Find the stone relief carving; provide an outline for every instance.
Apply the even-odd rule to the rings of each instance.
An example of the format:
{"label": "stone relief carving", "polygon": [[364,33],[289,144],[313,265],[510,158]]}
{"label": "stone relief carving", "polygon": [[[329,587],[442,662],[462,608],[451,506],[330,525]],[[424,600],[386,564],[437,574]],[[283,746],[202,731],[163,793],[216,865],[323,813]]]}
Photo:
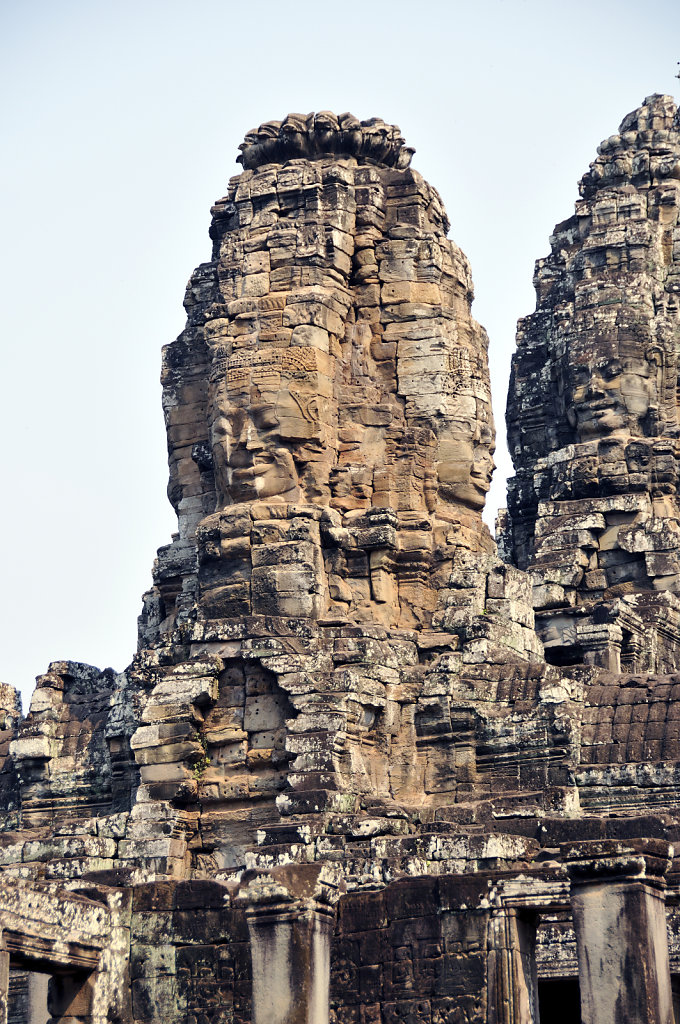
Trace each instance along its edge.
{"label": "stone relief carving", "polygon": [[[538,629],[554,656],[592,657],[616,668],[621,659],[646,670],[675,668],[680,649],[674,595],[680,593],[680,506],[676,498],[679,465],[678,352],[680,347],[678,231],[680,134],[676,107],[669,97],[653,96],[621,123],[619,133],[600,144],[598,157],[582,180],[575,215],[555,228],[550,256],[536,264],[537,310],[520,323],[508,403],[508,432],[517,475],[508,484],[512,559],[534,575]],[[651,620],[662,620],[666,639],[658,646],[645,638]]]}
{"label": "stone relief carving", "polygon": [[[396,128],[343,115],[294,115],[251,132],[242,148],[244,171],[215,210],[213,259],[193,274],[187,292],[188,328],[164,353],[163,381],[177,537],[159,553],[135,659],[123,673],[58,661],[40,678],[26,719],[13,688],[0,683],[0,862],[0,1012],[21,1023],[37,1008],[34,966],[53,974],[49,999],[52,1019],[134,1024],[281,1019],[506,1023],[538,1017],[666,1024],[673,1017],[670,966],[680,963],[677,838],[680,720],[676,412],[677,120],[670,100],[651,96],[600,149],[574,220],[556,229],[553,255],[538,268],[539,308],[521,327],[511,403],[517,475],[509,545],[528,558],[529,572],[499,561],[479,518],[492,466],[493,436],[483,331],[470,318],[471,285],[465,257],[445,239],[446,219],[436,193],[407,167],[410,157]],[[545,663],[533,627],[532,588],[540,625],[553,665]],[[637,226],[609,236],[614,207]]]}
{"label": "stone relief carving", "polygon": [[[411,154],[396,127],[323,114],[268,123],[247,136],[241,149],[244,170],[213,210],[213,261],[195,271],[187,291],[188,326],[166,357],[166,407],[182,426],[170,434],[171,492],[180,516],[180,535],[166,556],[173,585],[158,583],[163,604],[155,618],[228,614],[228,609],[293,608],[296,586],[305,614],[410,623],[429,621],[443,593],[443,583],[456,551],[491,551],[491,539],[480,517],[493,469],[494,428],[489,389],[486,334],[471,317],[472,285],[467,259],[446,236],[448,221],[438,194],[409,167]],[[278,544],[290,545],[303,507],[320,527],[318,546],[303,569],[261,564],[253,532],[241,540],[243,563],[237,574],[225,557],[234,542],[232,509],[244,507],[240,522],[278,522]],[[178,382],[173,367],[187,357],[199,361],[203,392]],[[179,594],[177,566],[195,534],[199,549],[198,579],[183,572]],[[193,429],[191,459],[184,455],[188,430]],[[389,530],[373,528],[381,515],[390,521]]]}

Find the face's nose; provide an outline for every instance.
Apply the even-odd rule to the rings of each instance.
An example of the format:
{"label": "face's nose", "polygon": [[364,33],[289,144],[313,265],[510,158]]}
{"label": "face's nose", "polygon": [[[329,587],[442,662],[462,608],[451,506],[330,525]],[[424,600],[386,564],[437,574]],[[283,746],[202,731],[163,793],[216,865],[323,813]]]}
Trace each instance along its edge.
{"label": "face's nose", "polygon": [[228,422],[224,416],[218,416],[213,420],[212,427],[212,433],[213,443],[223,442],[229,438],[231,433]]}
{"label": "face's nose", "polygon": [[264,445],[255,429],[251,426],[247,430],[243,439],[245,442],[245,447],[248,451],[253,452],[261,451],[264,447]]}
{"label": "face's nose", "polygon": [[586,397],[600,398],[604,396],[606,391],[604,379],[598,371],[593,371],[589,379],[586,389]]}

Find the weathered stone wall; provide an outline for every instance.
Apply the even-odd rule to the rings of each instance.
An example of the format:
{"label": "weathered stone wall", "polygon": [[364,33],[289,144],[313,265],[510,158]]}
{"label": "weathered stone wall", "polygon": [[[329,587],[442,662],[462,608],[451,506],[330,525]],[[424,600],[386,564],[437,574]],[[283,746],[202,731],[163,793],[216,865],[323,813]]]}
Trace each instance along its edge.
{"label": "weathered stone wall", "polygon": [[140,885],[135,889],[131,917],[132,951],[131,963],[132,1019],[140,1024],[154,1024],[161,1019],[169,1023],[199,1021],[249,1024],[251,1016],[250,948],[243,910],[231,906],[229,894],[224,886],[209,882],[157,882]]}
{"label": "weathered stone wall", "polygon": [[10,755],[10,748],[18,724],[21,719],[21,699],[17,690],[6,684],[0,684],[0,804],[4,812],[0,817],[0,831],[16,827],[20,820],[20,802],[19,783],[13,758]]}
{"label": "weathered stone wall", "polygon": [[582,661],[635,671],[673,671],[680,657],[677,594],[680,583],[680,508],[676,500],[679,426],[677,395],[680,307],[678,296],[680,277],[680,123],[673,99],[655,94],[624,119],[617,134],[604,141],[580,185],[581,196],[572,217],[555,227],[549,256],[536,264],[537,309],[519,324],[507,409],[508,439],[517,475],[508,484],[509,518],[504,545],[514,563],[528,570],[533,581],[537,626],[551,659]]}
{"label": "weathered stone wall", "polygon": [[[331,979],[331,1020],[344,1024],[397,1024],[403,1022],[438,1024],[457,1019],[474,1024],[486,1022],[487,942],[489,911],[478,907],[480,888],[477,882],[465,883],[451,877],[438,879],[426,878],[404,880],[381,892],[343,897],[339,904],[337,929],[334,937]],[[464,910],[461,905],[468,901],[470,907]]]}
{"label": "weathered stone wall", "polygon": [[47,674],[38,678],[28,714],[22,721],[12,751],[22,788],[22,820],[27,826],[48,824],[62,816],[90,817],[111,811],[111,764],[104,733],[111,697],[116,683],[112,670],[102,673],[90,666],[68,662],[51,663]]}
{"label": "weathered stone wall", "polygon": [[[188,328],[165,352],[163,378],[171,473],[169,493],[179,515],[179,535],[168,549],[161,549],[141,628],[143,644],[175,622],[263,613],[419,626],[428,624],[448,567],[445,549],[492,550],[480,513],[491,476],[494,441],[485,334],[470,316],[472,284],[467,260],[445,234],[449,224],[438,194],[409,166],[410,154],[395,127],[324,114],[263,125],[242,147],[245,170],[213,209],[213,259],[194,273],[187,291]],[[305,155],[289,158],[292,137]]]}
{"label": "weathered stone wall", "polygon": [[[670,1024],[671,972],[680,972],[680,827],[677,823],[680,615],[677,596],[676,409],[677,117],[669,98],[650,97],[606,144],[585,180],[576,216],[556,229],[551,256],[537,267],[538,309],[521,327],[508,415],[516,465],[503,548],[518,564],[502,563],[480,518],[494,451],[485,334],[471,316],[472,287],[467,260],[450,240],[441,198],[410,166],[411,153],[395,126],[324,113],[264,124],[241,145],[243,170],[213,209],[213,257],[192,275],[187,292],[188,327],[164,352],[163,379],[172,501],[178,514],[179,532],[159,553],[140,623],[140,649],[125,673],[55,662],[41,678],[24,720],[11,687],[0,688],[0,871],[0,1024],[10,966],[51,975],[50,1014],[71,1024],[285,1024],[411,1024],[531,1024],[580,998],[590,1024]],[[598,906],[620,970],[607,977],[598,937]],[[27,1016],[15,997],[11,1019]]]}

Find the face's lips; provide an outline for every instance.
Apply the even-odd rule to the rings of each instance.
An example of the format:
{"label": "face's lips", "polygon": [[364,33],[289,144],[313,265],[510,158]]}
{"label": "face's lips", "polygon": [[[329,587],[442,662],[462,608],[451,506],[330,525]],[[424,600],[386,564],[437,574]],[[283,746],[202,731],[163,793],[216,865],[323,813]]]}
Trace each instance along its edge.
{"label": "face's lips", "polygon": [[[280,470],[281,466],[280,461],[275,454],[266,451],[257,450],[235,453],[232,457],[232,480],[243,480],[248,481],[264,475],[273,470]],[[233,465],[237,458],[242,463],[247,460],[247,464],[238,466]]]}
{"label": "face's lips", "polygon": [[232,470],[232,478],[236,481],[248,481],[262,475],[266,474],[271,467],[272,463],[259,463],[251,466]]}
{"label": "face's lips", "polygon": [[600,400],[595,402],[591,402],[581,407],[580,410],[577,406],[577,412],[581,412],[586,415],[593,413],[600,413],[615,409],[617,408],[617,403],[604,400]]}

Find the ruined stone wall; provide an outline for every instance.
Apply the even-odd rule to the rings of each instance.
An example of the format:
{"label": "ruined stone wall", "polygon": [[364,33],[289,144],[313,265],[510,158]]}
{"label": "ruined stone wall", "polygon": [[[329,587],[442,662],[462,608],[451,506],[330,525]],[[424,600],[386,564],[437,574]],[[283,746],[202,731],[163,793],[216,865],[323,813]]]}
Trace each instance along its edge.
{"label": "ruined stone wall", "polygon": [[0,819],[0,830],[15,828],[20,822],[20,795],[18,779],[13,759],[10,754],[11,743],[15,736],[16,728],[21,718],[21,698],[17,690],[6,684],[0,684],[0,802],[4,812]]}
{"label": "ruined stone wall", "polygon": [[131,979],[132,1019],[136,1024],[155,1024],[160,1018],[170,1024],[189,1021],[230,1022],[237,1024],[249,1024],[251,1016],[250,948],[243,910],[232,908],[225,886],[208,882],[164,883],[157,882],[140,885],[135,890],[131,919],[132,939]]}

